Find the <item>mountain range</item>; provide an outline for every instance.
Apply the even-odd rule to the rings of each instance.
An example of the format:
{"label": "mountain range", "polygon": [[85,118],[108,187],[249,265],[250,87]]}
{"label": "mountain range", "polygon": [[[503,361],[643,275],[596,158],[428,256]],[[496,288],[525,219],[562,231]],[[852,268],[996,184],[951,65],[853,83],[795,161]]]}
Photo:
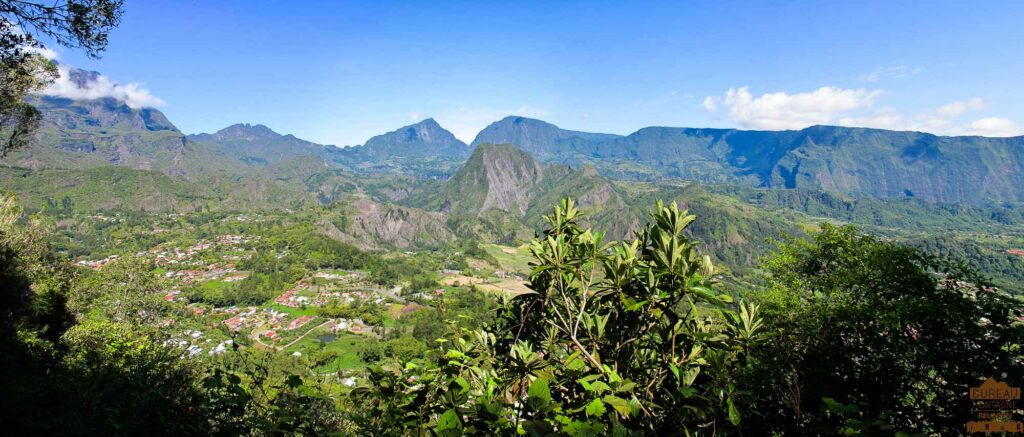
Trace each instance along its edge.
{"label": "mountain range", "polygon": [[278,133],[263,125],[236,124],[211,134],[184,135],[157,109],[133,109],[111,98],[81,101],[44,97],[34,100],[46,117],[36,146],[15,156],[14,164],[30,168],[78,168],[112,164],[161,171],[175,177],[214,171],[236,172],[247,167],[272,165],[299,156],[319,156],[331,166],[362,173],[399,173],[443,179],[454,175],[476,147],[485,144],[512,144],[542,162],[595,167],[599,173],[615,180],[653,181],[670,179],[717,183],[733,183],[765,188],[811,188],[861,197],[890,198],[912,197],[934,202],[974,204],[1024,201],[1024,137],[1002,138],[937,136],[925,133],[828,126],[815,126],[796,131],[754,131],[657,127],[644,128],[626,136],[565,130],[544,121],[509,116],[484,128],[468,146],[431,118],[369,139],[361,146],[341,148],[321,145]]}
{"label": "mountain range", "polygon": [[0,188],[17,192],[29,208],[40,210],[66,205],[83,212],[116,209],[151,211],[230,210],[319,208],[325,215],[317,225],[327,235],[365,247],[439,247],[460,238],[512,243],[529,239],[543,224],[542,216],[562,197],[574,196],[588,214],[588,221],[608,230],[610,238],[626,238],[646,220],[644,211],[656,198],[677,201],[708,220],[699,220],[691,230],[729,267],[744,269],[770,246],[765,239],[802,234],[820,220],[857,223],[894,236],[953,229],[972,234],[947,234],[961,247],[982,232],[990,242],[971,250],[999,260],[1001,272],[1014,277],[1012,261],[999,252],[1015,244],[1005,232],[1024,223],[1024,138],[941,137],[924,133],[815,125],[795,132],[649,127],[626,136],[566,130],[540,120],[511,116],[488,125],[468,146],[431,118],[369,139],[363,145],[341,148],[278,133],[265,125],[239,123],[209,134],[184,135],[161,111],[151,108],[134,109],[114,99],[75,100],[36,96],[30,101],[42,111],[45,120],[32,146],[11,153],[0,167]]}
{"label": "mountain range", "polygon": [[472,144],[501,141],[517,145],[545,161],[592,164],[604,174],[620,179],[643,180],[670,178],[716,183],[738,183],[767,188],[811,188],[863,197],[889,198],[912,197],[936,202],[981,204],[987,201],[1024,201],[1024,138],[946,137],[923,133],[829,126],[814,126],[796,131],[744,131],[732,129],[703,129],[660,127],[643,128],[627,136],[586,133],[564,130],[545,122],[517,117],[508,117],[485,128]]}

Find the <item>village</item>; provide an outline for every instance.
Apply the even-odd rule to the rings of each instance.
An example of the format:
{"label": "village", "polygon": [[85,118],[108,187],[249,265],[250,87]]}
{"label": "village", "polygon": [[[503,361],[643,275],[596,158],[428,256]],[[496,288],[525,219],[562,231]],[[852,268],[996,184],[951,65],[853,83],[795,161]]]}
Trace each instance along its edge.
{"label": "village", "polygon": [[[237,345],[233,338],[248,338],[252,346],[283,350],[312,331],[336,334],[340,332],[373,336],[375,327],[358,318],[328,318],[318,314],[317,309],[327,305],[344,305],[359,301],[383,305],[398,301],[366,283],[366,272],[325,270],[313,272],[288,287],[264,305],[216,307],[208,304],[189,302],[183,297],[183,290],[190,286],[225,287],[248,278],[250,273],[237,268],[238,263],[252,256],[261,237],[226,234],[210,239],[200,240],[186,247],[163,244],[134,255],[150,263],[167,285],[161,293],[165,302],[183,302],[195,320],[190,323],[168,318],[161,324],[170,332],[176,332],[165,344],[183,349],[187,357],[195,357],[201,354],[216,355],[229,351]],[[76,265],[98,271],[120,258],[117,254],[96,260],[77,260]],[[176,329],[176,325],[189,326]]]}
{"label": "village", "polygon": [[[381,341],[412,329],[399,327],[396,321],[431,305],[450,290],[471,287],[487,292],[513,294],[529,292],[525,285],[525,264],[520,253],[510,248],[492,249],[503,261],[496,265],[475,261],[469,270],[441,268],[433,272],[438,280],[433,288],[404,290],[402,285],[383,287],[370,280],[367,270],[302,269],[302,276],[282,284],[263,300],[223,305],[198,297],[196,293],[215,294],[232,290],[247,294],[252,272],[244,269],[257,254],[279,260],[290,255],[288,247],[267,253],[263,236],[237,232],[220,234],[198,239],[168,239],[145,250],[137,251],[134,256],[147,262],[162,281],[161,298],[168,303],[185,309],[182,315],[168,317],[161,323],[163,331],[170,334],[164,345],[181,349],[183,358],[195,359],[229,353],[237,348],[251,347],[277,351],[301,357],[327,347],[340,353],[337,363],[323,368],[341,370],[361,366],[356,353],[364,343]],[[77,265],[99,272],[120,258],[113,255],[104,258],[76,260]],[[248,217],[238,216],[223,219],[238,222],[248,221]],[[173,232],[154,226],[153,232],[159,234]]]}

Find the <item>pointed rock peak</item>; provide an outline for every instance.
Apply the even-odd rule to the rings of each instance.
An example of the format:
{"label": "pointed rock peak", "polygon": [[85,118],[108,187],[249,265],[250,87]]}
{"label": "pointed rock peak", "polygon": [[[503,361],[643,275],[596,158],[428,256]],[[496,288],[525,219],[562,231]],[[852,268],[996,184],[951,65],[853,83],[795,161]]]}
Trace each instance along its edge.
{"label": "pointed rock peak", "polygon": [[[470,172],[484,168],[494,171],[496,169],[503,169],[502,171],[509,169],[527,169],[526,173],[516,170],[517,175],[527,174],[538,175],[541,170],[541,165],[531,154],[511,144],[497,144],[485,143],[477,146],[467,161],[458,173]],[[458,174],[454,177],[458,178]]]}
{"label": "pointed rock peak", "polygon": [[433,118],[428,118],[421,121],[375,137],[367,141],[367,144],[381,139],[413,141],[418,140],[428,142],[446,142],[458,141],[453,134],[445,129]]}
{"label": "pointed rock peak", "polygon": [[89,71],[74,67],[64,64],[64,65],[68,67],[68,78],[78,89],[84,89],[88,87],[90,83],[95,82],[99,79],[101,73],[94,71]]}
{"label": "pointed rock peak", "polygon": [[417,139],[429,142],[437,141],[448,142],[455,136],[442,127],[432,118],[428,118],[420,122],[403,128],[409,133],[409,139]]}
{"label": "pointed rock peak", "polygon": [[533,195],[533,189],[542,176],[542,170],[538,162],[528,153],[510,144],[494,144],[486,143],[476,147],[472,155],[447,184],[446,189],[447,202],[451,204],[454,210],[470,211],[501,210],[523,216]]}
{"label": "pointed rock peak", "polygon": [[414,126],[428,126],[434,128],[441,128],[441,127],[437,121],[433,118],[427,118],[415,124]]}

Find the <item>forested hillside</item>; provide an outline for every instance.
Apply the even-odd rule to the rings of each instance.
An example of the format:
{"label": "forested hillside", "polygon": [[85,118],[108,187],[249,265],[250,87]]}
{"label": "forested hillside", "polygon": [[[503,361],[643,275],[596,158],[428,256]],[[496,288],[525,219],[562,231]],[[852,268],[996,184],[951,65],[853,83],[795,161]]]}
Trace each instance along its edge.
{"label": "forested hillside", "polygon": [[[939,17],[928,7],[887,12],[864,4],[826,5],[828,19],[805,14],[817,4],[724,6],[623,5],[350,3],[191,3],[186,7],[146,1],[127,14],[123,0],[0,1],[0,431],[11,436],[464,436],[830,436],[1011,434],[1023,430],[1018,389],[1024,381],[1024,137],[1012,116],[1014,85],[992,67],[1013,71],[1016,52],[1005,49],[986,66],[984,52],[1019,35],[1009,4],[987,4]],[[807,79],[847,82],[793,93],[766,88]],[[130,83],[70,65],[95,65],[115,41],[122,43],[102,65]],[[527,114],[615,133],[570,131]],[[933,97],[954,88],[968,94],[925,109]],[[891,33],[915,33],[911,57]],[[688,121],[719,128],[647,126]],[[885,51],[860,42],[884,37]],[[922,66],[888,64],[903,57]],[[800,44],[776,44],[780,33]],[[878,16],[897,24],[880,30]]]}

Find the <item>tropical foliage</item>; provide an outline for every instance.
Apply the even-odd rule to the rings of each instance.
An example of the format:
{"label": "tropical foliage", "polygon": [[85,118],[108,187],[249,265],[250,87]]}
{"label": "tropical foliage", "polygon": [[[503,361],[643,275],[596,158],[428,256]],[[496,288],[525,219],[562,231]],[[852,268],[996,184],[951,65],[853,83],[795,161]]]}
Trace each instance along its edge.
{"label": "tropical foliage", "polygon": [[1018,382],[1024,374],[1021,345],[1024,341],[1020,303],[962,266],[905,247],[857,233],[856,228],[825,225],[812,241],[795,240],[781,245],[781,249],[763,264],[770,273],[768,287],[755,293],[773,335],[755,354],[759,362],[745,379],[757,398],[758,430],[768,429],[785,434],[813,434],[840,431],[872,434],[900,432],[947,435],[959,433],[972,416],[966,388],[987,375]]}
{"label": "tropical foliage", "polygon": [[[235,337],[231,354],[188,357],[160,324],[171,319],[188,320],[184,305],[161,300],[165,279],[139,258],[123,256],[95,273],[71,268],[47,242],[53,224],[42,216],[25,216],[11,196],[0,197],[0,260],[3,268],[2,385],[6,429],[17,434],[70,434],[93,433],[428,435],[495,434],[499,435],[956,434],[970,418],[965,389],[989,376],[1016,382],[1024,376],[1024,329],[1019,301],[957,264],[845,227],[826,225],[809,241],[790,239],[762,263],[764,285],[726,294],[709,258],[687,234],[697,218],[671,204],[658,203],[647,224],[625,242],[606,242],[603,232],[586,229],[581,211],[568,198],[545,217],[548,225],[531,244],[530,292],[498,302],[477,291],[453,289],[434,300],[416,299],[427,306],[380,333],[381,339],[354,339],[357,387],[350,388],[316,372],[341,358],[337,349],[319,345],[300,358],[255,348],[247,338]],[[413,284],[427,271],[448,265],[434,256],[382,257],[335,244],[317,244],[271,232],[258,244],[293,251],[295,266],[360,262],[367,271],[392,261],[408,266],[397,270],[400,284]],[[322,307],[328,314],[394,323],[385,305],[357,300],[348,306]],[[487,252],[470,244],[459,249]]]}
{"label": "tropical foliage", "polygon": [[393,434],[433,431],[437,433],[508,433],[593,435],[647,433],[653,434],[737,429],[745,396],[735,384],[740,369],[747,365],[750,348],[760,340],[763,327],[755,304],[739,303],[713,289],[713,265],[684,234],[694,217],[672,205],[658,204],[651,223],[631,242],[605,243],[602,233],[580,228],[581,212],[567,199],[546,218],[550,226],[533,244],[532,292],[508,303],[493,325],[442,340],[442,356],[435,362],[413,361],[402,367],[377,367],[370,370],[370,384],[352,393],[360,405],[368,406],[352,416],[354,421],[374,433]]}

